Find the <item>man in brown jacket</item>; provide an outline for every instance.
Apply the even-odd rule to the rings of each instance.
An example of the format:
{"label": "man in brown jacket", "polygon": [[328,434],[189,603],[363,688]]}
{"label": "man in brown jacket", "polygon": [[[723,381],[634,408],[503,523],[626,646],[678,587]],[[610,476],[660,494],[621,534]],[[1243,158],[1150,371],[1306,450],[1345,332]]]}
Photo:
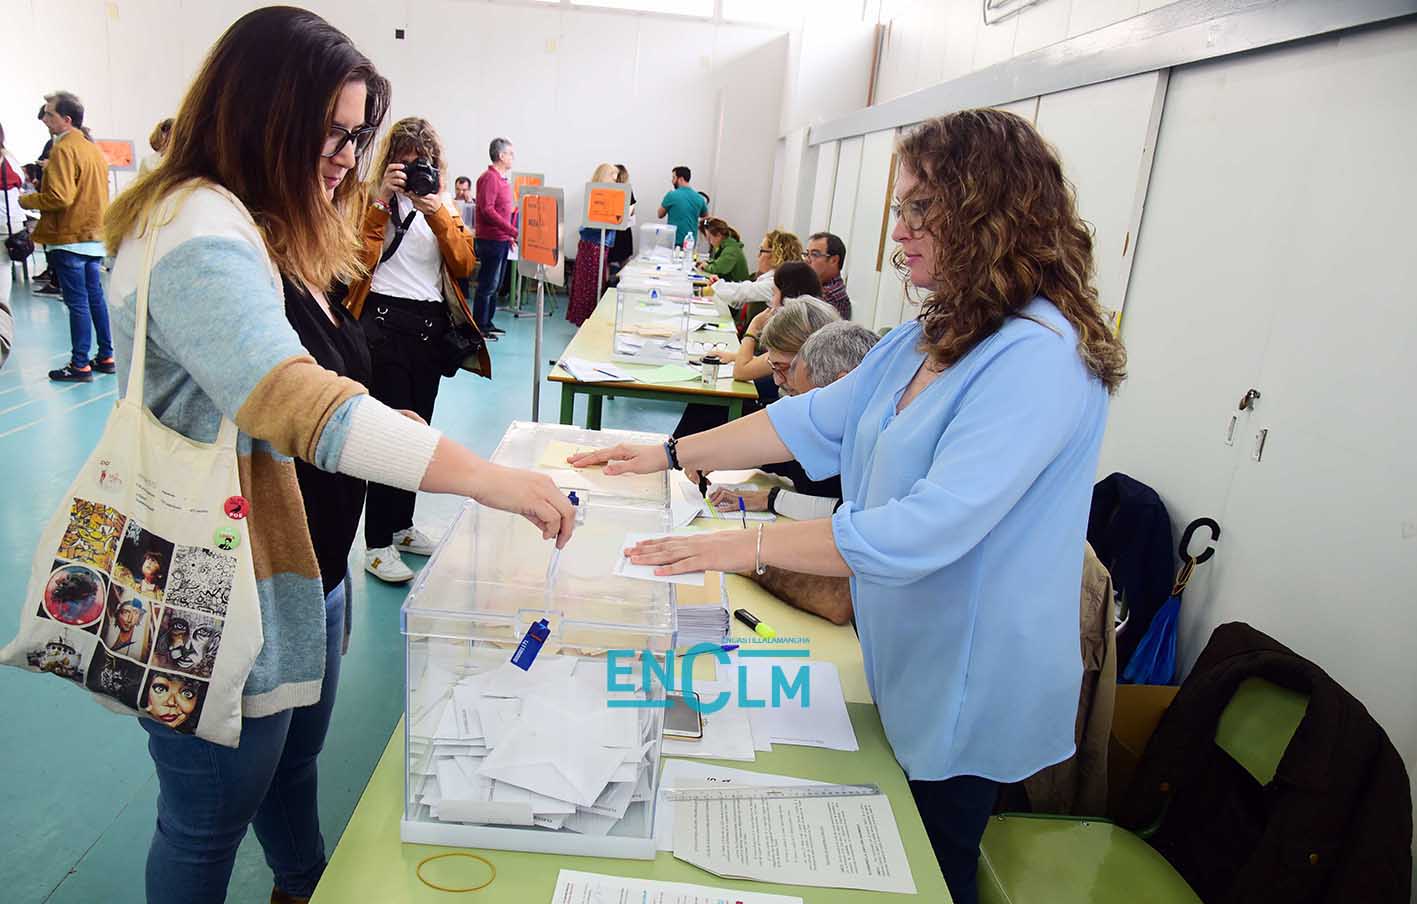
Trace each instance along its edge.
{"label": "man in brown jacket", "polygon": [[[100,265],[105,253],[102,241],[103,214],[109,202],[107,162],[99,148],[83,134],[84,107],[77,97],[66,91],[47,96],[42,119],[53,137],[53,147],[44,172],[41,190],[19,198],[20,207],[41,211],[41,218],[32,238],[45,246],[49,267],[57,277],[69,315],[72,346],[71,360],[65,367],[49,372],[50,380],[65,382],[91,382],[94,372],[116,373],[106,301],[102,289]],[[97,357],[89,357],[95,332],[97,340]]]}

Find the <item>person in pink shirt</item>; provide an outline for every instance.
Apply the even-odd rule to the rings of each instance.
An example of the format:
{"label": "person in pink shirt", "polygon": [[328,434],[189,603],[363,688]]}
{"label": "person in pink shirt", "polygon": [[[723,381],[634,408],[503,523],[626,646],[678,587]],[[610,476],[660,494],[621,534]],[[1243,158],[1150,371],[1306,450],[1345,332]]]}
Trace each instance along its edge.
{"label": "person in pink shirt", "polygon": [[478,178],[475,194],[475,254],[481,265],[473,308],[473,315],[480,330],[487,338],[494,340],[504,331],[492,322],[496,294],[501,283],[502,274],[512,243],[517,239],[517,228],[513,223],[514,201],[508,175],[515,161],[514,148],[509,140],[499,137],[492,141],[488,150],[492,165]]}

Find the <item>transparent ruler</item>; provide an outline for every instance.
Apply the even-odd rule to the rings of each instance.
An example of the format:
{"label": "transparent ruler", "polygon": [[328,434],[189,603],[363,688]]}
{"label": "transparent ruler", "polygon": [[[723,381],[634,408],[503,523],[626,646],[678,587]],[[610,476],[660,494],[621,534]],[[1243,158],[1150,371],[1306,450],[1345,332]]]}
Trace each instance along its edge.
{"label": "transparent ruler", "polygon": [[670,801],[709,801],[743,799],[773,800],[779,799],[826,798],[857,797],[878,795],[882,793],[876,784],[847,785],[843,784],[827,784],[826,785],[770,786],[733,785],[721,787],[710,787],[669,789],[664,793]]}

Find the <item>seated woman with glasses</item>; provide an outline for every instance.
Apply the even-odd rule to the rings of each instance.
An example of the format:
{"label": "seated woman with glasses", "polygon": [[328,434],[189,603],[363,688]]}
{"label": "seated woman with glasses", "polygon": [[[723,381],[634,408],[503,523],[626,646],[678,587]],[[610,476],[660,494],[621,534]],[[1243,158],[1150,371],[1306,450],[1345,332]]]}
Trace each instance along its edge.
{"label": "seated woman with glasses", "polygon": [[[735,379],[754,382],[758,395],[757,402],[745,402],[745,413],[750,413],[778,399],[778,384],[774,382],[766,357],[758,347],[760,334],[787,299],[812,298],[820,291],[820,284],[810,267],[800,261],[790,261],[775,269],[769,282],[771,293],[767,307],[758,313],[742,336],[739,348],[733,360]],[[690,402],[674,431],[674,436],[684,436],[727,423],[726,408]]]}

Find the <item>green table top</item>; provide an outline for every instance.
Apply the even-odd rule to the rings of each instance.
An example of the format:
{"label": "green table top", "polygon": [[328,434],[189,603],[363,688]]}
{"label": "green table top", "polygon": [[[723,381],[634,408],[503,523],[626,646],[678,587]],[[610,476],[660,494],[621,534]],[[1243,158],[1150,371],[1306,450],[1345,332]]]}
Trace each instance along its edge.
{"label": "green table top", "polygon": [[[777,744],[772,752],[759,752],[755,763],[717,761],[723,766],[839,783],[876,783],[887,794],[908,856],[917,892],[915,896],[802,886],[790,886],[722,879],[662,852],[652,861],[610,859],[488,850],[472,851],[487,858],[496,868],[496,880],[481,892],[458,897],[427,887],[416,875],[417,865],[426,857],[460,849],[400,843],[403,791],[403,723],[396,728],[327,867],[311,904],[402,904],[406,902],[491,901],[524,904],[550,904],[559,870],[564,869],[795,896],[813,904],[916,900],[947,903],[951,901],[904,776],[886,740],[874,705],[847,703],[860,748],[856,753]],[[441,884],[475,886],[487,879],[486,866],[464,858],[453,858],[429,865],[424,875]]]}

